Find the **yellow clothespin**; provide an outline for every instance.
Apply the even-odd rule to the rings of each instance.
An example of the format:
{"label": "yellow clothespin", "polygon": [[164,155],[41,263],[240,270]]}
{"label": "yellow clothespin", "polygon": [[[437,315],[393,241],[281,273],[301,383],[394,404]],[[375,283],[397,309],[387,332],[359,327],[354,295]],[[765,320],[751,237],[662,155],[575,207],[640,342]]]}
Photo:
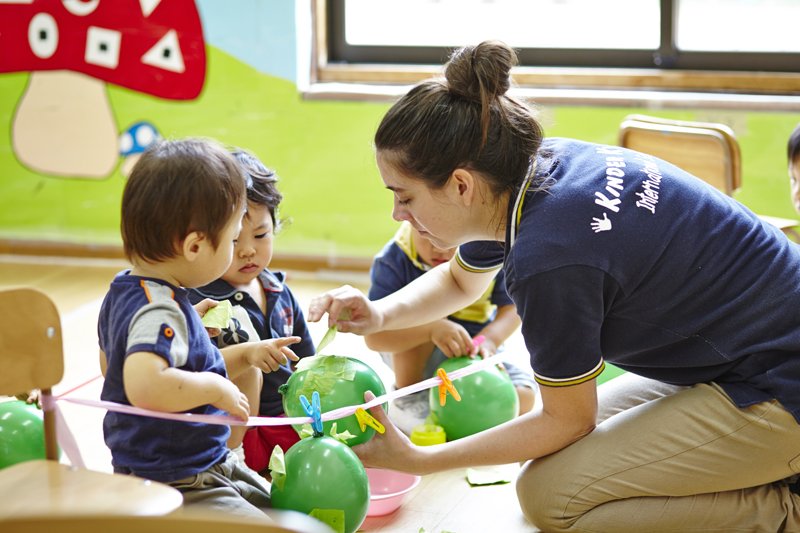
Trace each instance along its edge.
{"label": "yellow clothespin", "polygon": [[442,367],[437,370],[437,376],[443,381],[439,385],[439,396],[440,406],[445,406],[447,394],[448,390],[456,401],[460,401],[461,399],[460,395],[453,384],[446,372]]}
{"label": "yellow clothespin", "polygon": [[367,426],[371,427],[381,434],[385,433],[385,427],[365,410],[362,408],[356,408],[355,415],[358,421],[361,431],[364,432]]}

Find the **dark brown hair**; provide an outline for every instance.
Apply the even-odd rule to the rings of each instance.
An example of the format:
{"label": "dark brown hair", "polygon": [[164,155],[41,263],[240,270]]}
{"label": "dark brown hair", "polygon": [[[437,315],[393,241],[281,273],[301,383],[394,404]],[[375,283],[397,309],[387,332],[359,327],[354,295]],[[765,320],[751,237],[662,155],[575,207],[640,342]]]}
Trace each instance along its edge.
{"label": "dark brown hair", "polygon": [[789,165],[796,159],[800,156],[800,123],[795,128],[790,135],[787,145],[787,153],[788,159]]}
{"label": "dark brown hair", "polygon": [[176,256],[178,243],[195,230],[208,237],[215,249],[219,244],[220,234],[233,215],[241,211],[245,200],[245,180],[240,166],[226,148],[213,141],[204,139],[186,139],[182,140],[162,141],[145,151],[134,167],[123,193],[121,217],[121,231],[125,254],[131,260],[136,257],[153,263]]}
{"label": "dark brown hair", "polygon": [[278,207],[283,198],[277,187],[278,177],[274,170],[267,168],[259,159],[249,152],[244,150],[234,150],[233,155],[242,168],[247,184],[247,202],[267,207],[270,213],[275,231],[279,230]]}
{"label": "dark brown hair", "polygon": [[383,119],[375,135],[375,149],[388,153],[391,163],[404,174],[424,180],[433,188],[442,188],[456,168],[464,168],[480,172],[488,181],[495,195],[514,190],[521,184],[527,173],[531,158],[537,153],[543,136],[542,128],[529,107],[507,94],[511,84],[510,71],[518,60],[515,51],[503,42],[487,41],[474,46],[463,47],[454,52],[445,66],[445,78],[428,80],[417,85],[391,107]]}

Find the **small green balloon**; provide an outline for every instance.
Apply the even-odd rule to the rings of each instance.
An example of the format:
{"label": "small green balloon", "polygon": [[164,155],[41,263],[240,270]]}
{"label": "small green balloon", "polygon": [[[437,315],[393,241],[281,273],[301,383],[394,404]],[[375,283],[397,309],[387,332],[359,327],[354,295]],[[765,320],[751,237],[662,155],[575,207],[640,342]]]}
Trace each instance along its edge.
{"label": "small green balloon", "polygon": [[46,458],[43,417],[42,413],[34,406],[22,401],[10,401],[0,403],[0,469],[26,461]]}
{"label": "small green balloon", "polygon": [[[472,374],[453,380],[453,384],[460,395],[462,401],[457,401],[448,393],[445,406],[440,406],[438,386],[430,389],[429,400],[431,411],[437,421],[444,429],[448,440],[454,440],[480,432],[515,418],[519,410],[519,400],[515,389],[507,373],[495,366],[491,366]],[[446,359],[439,367],[444,369],[449,374],[479,361],[480,360],[463,357]]]}
{"label": "small green balloon", "polygon": [[350,447],[331,437],[322,436],[304,439],[293,445],[285,455],[285,475],[281,476],[273,474],[271,493],[272,506],[277,509],[291,510],[313,515],[318,518],[335,520],[343,514],[344,532],[349,533],[355,532],[366,517],[370,497],[368,477],[362,464]]}
{"label": "small green balloon", "polygon": [[[347,406],[364,404],[364,393],[368,390],[372,391],[376,397],[385,394],[385,387],[379,375],[369,365],[358,359],[344,356],[322,355],[303,359],[296,370],[279,390],[283,397],[282,402],[286,415],[290,417],[307,417],[299,399],[302,394],[310,401],[315,390],[320,394],[321,413]],[[354,414],[337,420],[323,422],[323,434],[330,437],[332,425],[336,422],[336,433],[348,432],[354,437],[346,441],[347,446],[354,446],[368,441],[376,431],[368,426],[362,431]],[[300,433],[302,426],[294,425],[295,430]]]}

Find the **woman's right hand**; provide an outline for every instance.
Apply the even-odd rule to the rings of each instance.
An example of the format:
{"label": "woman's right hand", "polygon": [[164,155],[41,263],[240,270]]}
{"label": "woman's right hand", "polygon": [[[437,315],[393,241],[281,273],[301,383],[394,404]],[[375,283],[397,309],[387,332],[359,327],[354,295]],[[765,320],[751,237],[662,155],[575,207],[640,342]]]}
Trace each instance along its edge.
{"label": "woman's right hand", "polygon": [[381,314],[373,303],[359,289],[346,285],[327,292],[312,299],[306,317],[309,322],[318,322],[326,312],[329,316],[328,321],[328,327],[336,326],[338,332],[348,332],[363,335],[373,333],[381,329],[383,319]]}

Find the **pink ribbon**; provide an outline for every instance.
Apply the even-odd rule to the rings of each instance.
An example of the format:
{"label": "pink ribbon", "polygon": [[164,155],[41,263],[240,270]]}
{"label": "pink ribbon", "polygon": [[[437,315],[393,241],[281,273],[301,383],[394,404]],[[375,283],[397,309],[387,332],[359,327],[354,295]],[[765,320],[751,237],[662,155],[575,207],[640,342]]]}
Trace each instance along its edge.
{"label": "pink ribbon", "polygon": [[[113,412],[171,420],[233,426],[261,426],[296,425],[308,423],[312,421],[310,417],[273,417],[251,416],[246,422],[227,415],[207,415],[188,413],[170,413],[145,409],[109,401],[64,397],[83,387],[80,386],[54,398],[55,402],[64,401],[76,404],[102,408]],[[443,381],[437,377],[433,377],[412,385],[395,390],[358,405],[346,406],[322,413],[322,421],[336,420],[352,415],[359,408],[368,409],[382,404],[397,398],[437,386]],[[480,360],[447,375],[453,380],[466,376],[500,363],[508,357],[504,352],[486,359]],[[59,437],[59,442],[66,453],[66,447]],[[73,437],[67,428],[64,434]],[[62,434],[59,428],[58,435]]]}

